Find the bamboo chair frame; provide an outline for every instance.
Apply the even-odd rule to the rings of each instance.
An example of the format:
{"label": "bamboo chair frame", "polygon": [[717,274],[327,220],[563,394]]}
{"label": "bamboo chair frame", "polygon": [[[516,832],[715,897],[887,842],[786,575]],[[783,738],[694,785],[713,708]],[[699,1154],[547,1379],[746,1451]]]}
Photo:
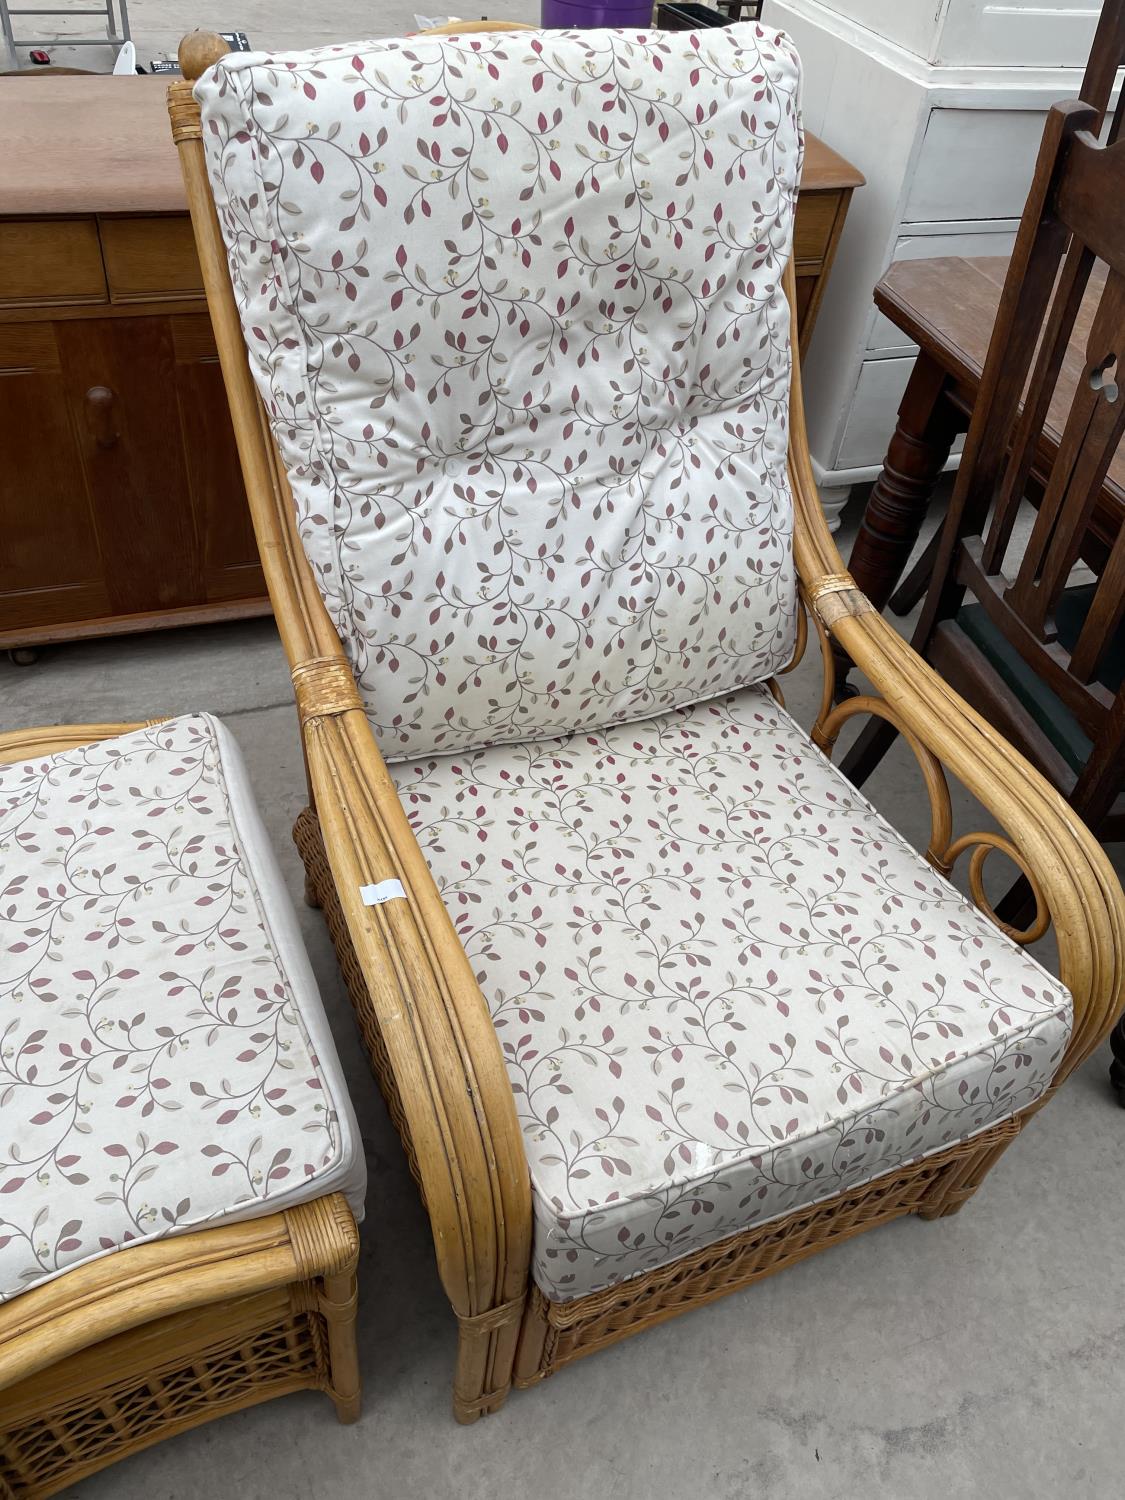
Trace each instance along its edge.
{"label": "bamboo chair frame", "polygon": [[[249,501],[274,610],[291,670],[307,763],[310,799],[293,832],[306,867],[308,899],[324,909],[370,1059],[429,1213],[440,1277],[460,1327],[453,1393],[454,1415],[466,1424],[500,1407],[512,1385],[528,1386],[580,1356],[743,1285],[870,1226],[912,1211],[928,1219],[957,1211],[1024,1123],[1013,1119],[961,1145],[596,1294],[554,1304],[530,1281],[531,1191],[513,1096],[486,1005],[377,748],[337,634],[326,612],[297,536],[292,498],[250,371],[205,164],[193,81],[228,49],[218,36],[195,32],[180,45],[183,80],[169,87],[169,105]],[[845,716],[832,708],[833,638],[866,673],[875,692],[862,706],[895,723],[918,754],[934,813],[929,859],[943,871],[971,847],[973,894],[991,917],[979,873],[990,847],[1007,851],[1035,883],[1044,917],[1056,928],[1061,977],[1074,999],[1074,1032],[1051,1091],[1105,1037],[1120,1007],[1125,983],[1125,897],[1101,849],[1053,789],[892,630],[847,575],[819,504],[807,446],[794,317],[789,467],[796,513],[795,552],[804,609],[812,620],[823,657],[823,697],[812,736],[828,753]],[[945,770],[952,772],[1006,831],[1006,837],[974,833],[953,841]],[[401,880],[409,899],[365,908],[358,889],[389,877]],[[784,287],[794,308],[794,269],[789,264]],[[810,632],[802,618],[798,654]]]}
{"label": "bamboo chair frame", "polygon": [[[356,1341],[358,1231],[346,1198],[334,1193],[262,1217],[164,1238],[104,1255],[0,1304],[0,1500],[38,1500],[162,1439],[217,1417],[299,1389],[319,1389],[329,1394],[343,1423],[359,1417],[360,1387]],[[143,723],[40,727],[0,735],[0,764],[59,752],[143,728]]]}

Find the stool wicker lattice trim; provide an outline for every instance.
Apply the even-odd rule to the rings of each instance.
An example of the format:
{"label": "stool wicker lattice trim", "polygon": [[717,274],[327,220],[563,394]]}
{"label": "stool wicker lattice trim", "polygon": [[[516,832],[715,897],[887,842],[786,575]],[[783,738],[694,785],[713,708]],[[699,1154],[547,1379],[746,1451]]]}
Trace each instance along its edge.
{"label": "stool wicker lattice trim", "polygon": [[[87,1262],[0,1305],[0,1500],[28,1500],[53,1494],[115,1461],[210,1419],[300,1389],[322,1390],[332,1399],[341,1422],[353,1421],[359,1414],[360,1390],[355,1334],[358,1230],[345,1197],[330,1194],[279,1212],[121,1249]],[[29,729],[0,736],[0,762],[20,761],[128,733],[135,723]]]}

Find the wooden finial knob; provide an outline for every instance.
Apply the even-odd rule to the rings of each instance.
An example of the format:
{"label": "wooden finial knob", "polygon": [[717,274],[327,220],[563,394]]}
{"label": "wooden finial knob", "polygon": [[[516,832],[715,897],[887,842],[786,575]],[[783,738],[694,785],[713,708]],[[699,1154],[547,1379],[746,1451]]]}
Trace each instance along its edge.
{"label": "wooden finial knob", "polygon": [[182,37],[178,50],[178,58],[183,78],[191,82],[195,81],[230,50],[226,41],[214,32],[196,30]]}

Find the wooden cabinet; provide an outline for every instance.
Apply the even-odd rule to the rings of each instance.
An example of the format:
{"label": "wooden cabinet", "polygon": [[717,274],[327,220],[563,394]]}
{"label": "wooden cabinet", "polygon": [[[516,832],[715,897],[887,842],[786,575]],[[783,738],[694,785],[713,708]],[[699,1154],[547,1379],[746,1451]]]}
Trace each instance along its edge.
{"label": "wooden cabinet", "polygon": [[[0,307],[0,648],[33,647],[47,642],[268,613],[269,605],[259,564],[160,79],[43,77],[0,82]],[[795,236],[802,348],[811,330],[853,189],[863,178],[816,138],[809,138]]]}
{"label": "wooden cabinet", "polygon": [[[267,613],[269,608],[246,503],[210,322],[201,298],[199,273],[186,217],[91,218],[0,222],[0,440],[6,457],[0,475],[0,647],[26,647],[60,639]],[[5,244],[19,252],[3,260]]]}
{"label": "wooden cabinet", "polygon": [[35,632],[58,619],[80,619],[108,614],[109,603],[98,560],[98,540],[82,461],[78,424],[70,404],[53,324],[0,326],[0,445],[6,458],[0,466],[0,639],[11,645],[35,638]]}
{"label": "wooden cabinet", "polygon": [[803,173],[794,224],[794,252],[801,357],[806,353],[854,190],[865,182],[858,170],[814,135],[806,133]]}

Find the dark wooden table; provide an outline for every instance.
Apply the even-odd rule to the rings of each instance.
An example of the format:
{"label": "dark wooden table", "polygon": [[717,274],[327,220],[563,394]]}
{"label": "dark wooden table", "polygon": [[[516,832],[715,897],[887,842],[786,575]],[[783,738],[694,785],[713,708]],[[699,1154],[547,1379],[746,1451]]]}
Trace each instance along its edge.
{"label": "dark wooden table", "polygon": [[[937,481],[958,434],[966,430],[977,392],[1008,263],[1005,257],[974,258],[946,257],[894,262],[874,291],[876,307],[920,346],[881,472],[871,493],[848,566],[859,585],[880,610],[887,604],[917,539]],[[1075,386],[1086,364],[1083,353],[1093,310],[1105,279],[1095,270],[1058,382],[1033,467],[1032,484],[1043,484],[1051,470]],[[1125,517],[1125,444],[1112,460],[1092,526],[1095,547],[1108,548]],[[907,609],[923,591],[929,570],[925,555],[894,603]]]}

